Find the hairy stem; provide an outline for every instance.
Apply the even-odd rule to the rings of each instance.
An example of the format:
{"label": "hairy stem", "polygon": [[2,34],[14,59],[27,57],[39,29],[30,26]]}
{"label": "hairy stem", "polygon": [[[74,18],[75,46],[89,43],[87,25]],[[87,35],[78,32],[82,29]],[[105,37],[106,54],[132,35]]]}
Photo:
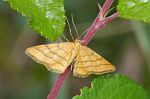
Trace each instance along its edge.
{"label": "hairy stem", "polygon": [[[89,28],[85,36],[83,37],[82,42],[83,45],[88,45],[88,44],[93,37],[95,35],[96,31],[100,30],[104,25],[105,27],[106,23],[107,23],[114,19],[118,17],[118,12],[106,18],[105,17],[109,9],[113,2],[113,0],[106,0],[101,10],[97,16],[95,20]],[[59,91],[68,75],[69,75],[71,69],[71,65],[70,65],[63,74],[59,75],[59,76],[56,82],[55,83],[55,84],[52,89],[47,98],[48,99],[56,99],[57,95],[58,95]]]}

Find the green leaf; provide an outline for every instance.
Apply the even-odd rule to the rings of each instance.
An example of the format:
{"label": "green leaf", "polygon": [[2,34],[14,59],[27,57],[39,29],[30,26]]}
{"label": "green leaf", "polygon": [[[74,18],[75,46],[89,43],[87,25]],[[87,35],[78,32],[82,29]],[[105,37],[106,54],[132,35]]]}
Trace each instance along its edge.
{"label": "green leaf", "polygon": [[137,84],[133,81],[128,78],[129,77],[122,76],[118,74],[113,75],[107,74],[109,75],[100,76],[93,81],[91,87],[92,88],[88,88],[86,87],[81,90],[81,95],[74,96],[73,99],[148,99],[148,98],[142,87]]}
{"label": "green leaf", "polygon": [[8,1],[13,9],[14,9],[21,13],[22,15],[27,16],[31,19],[30,22],[30,26],[34,29],[38,31],[41,35],[53,41],[57,39],[57,37],[61,35],[63,32],[65,24],[65,15],[63,0],[6,0],[4,1]]}
{"label": "green leaf", "polygon": [[143,20],[145,22],[150,22],[150,0],[119,0],[119,2],[117,8],[118,11],[120,16],[121,17],[129,19]]}

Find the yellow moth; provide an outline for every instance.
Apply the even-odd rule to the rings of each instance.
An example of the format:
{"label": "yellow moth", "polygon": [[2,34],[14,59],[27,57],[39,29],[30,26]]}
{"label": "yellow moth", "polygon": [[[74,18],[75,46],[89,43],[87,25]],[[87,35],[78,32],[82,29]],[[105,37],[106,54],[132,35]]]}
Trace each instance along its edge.
{"label": "yellow moth", "polygon": [[81,41],[79,40],[74,41],[76,42],[67,42],[51,44],[40,45],[28,48],[27,47],[26,54],[39,63],[45,65],[48,70],[54,72],[61,74],[62,74],[71,63],[74,62],[74,66],[73,75],[76,76],[81,77],[83,78],[88,76],[91,74],[101,74],[110,72],[115,71],[115,67],[109,62],[95,52],[89,48],[83,45],[81,45]]}

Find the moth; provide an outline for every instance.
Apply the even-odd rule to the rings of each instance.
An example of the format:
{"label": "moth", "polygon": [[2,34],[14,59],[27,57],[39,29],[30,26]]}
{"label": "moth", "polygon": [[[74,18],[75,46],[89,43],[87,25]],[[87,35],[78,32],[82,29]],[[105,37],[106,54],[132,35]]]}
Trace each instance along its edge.
{"label": "moth", "polygon": [[26,49],[26,54],[34,60],[39,63],[45,65],[46,68],[50,71],[55,72],[61,74],[65,73],[64,72],[71,63],[74,63],[73,75],[78,77],[82,77],[83,78],[88,76],[92,74],[101,74],[110,72],[115,71],[115,67],[109,62],[101,56],[95,52],[91,49],[86,46],[82,45],[80,40],[76,40],[73,42],[67,42],[51,44],[40,45],[32,47]]}

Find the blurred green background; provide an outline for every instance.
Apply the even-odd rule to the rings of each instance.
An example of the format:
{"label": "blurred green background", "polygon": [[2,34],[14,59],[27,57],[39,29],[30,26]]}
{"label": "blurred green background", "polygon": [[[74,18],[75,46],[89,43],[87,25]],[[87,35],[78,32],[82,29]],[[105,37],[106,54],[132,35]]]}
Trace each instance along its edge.
{"label": "blurred green background", "polygon": [[[15,11],[10,8],[8,3],[1,0],[0,3],[0,99],[46,99],[47,96],[58,75],[54,73],[48,72],[45,67],[35,62],[26,56],[24,52],[26,48],[35,45],[48,43],[49,41],[42,37],[33,30],[29,28],[28,23],[28,18],[21,15]],[[119,18],[107,24],[107,25],[99,31],[96,34],[88,46],[103,56],[108,60],[112,62],[117,68],[117,72],[128,76],[142,85],[150,96],[150,32],[150,24],[145,23],[137,21],[121,19]],[[99,9],[97,5],[98,0],[65,0],[65,4],[66,14],[70,21],[70,15],[73,14],[75,23],[79,32],[81,33],[90,26],[92,22],[98,13]],[[92,76],[83,79],[72,76],[72,70],[59,94],[58,99],[69,99],[73,96],[80,93],[79,89],[85,86],[90,86],[90,83],[94,76]],[[65,34],[68,38],[72,38],[69,35],[68,29],[66,26]],[[116,0],[113,4],[114,8],[116,6],[118,1]],[[99,3],[102,5],[105,0],[99,0]],[[116,12],[115,8],[110,14]],[[77,36],[73,33],[74,37]]]}

